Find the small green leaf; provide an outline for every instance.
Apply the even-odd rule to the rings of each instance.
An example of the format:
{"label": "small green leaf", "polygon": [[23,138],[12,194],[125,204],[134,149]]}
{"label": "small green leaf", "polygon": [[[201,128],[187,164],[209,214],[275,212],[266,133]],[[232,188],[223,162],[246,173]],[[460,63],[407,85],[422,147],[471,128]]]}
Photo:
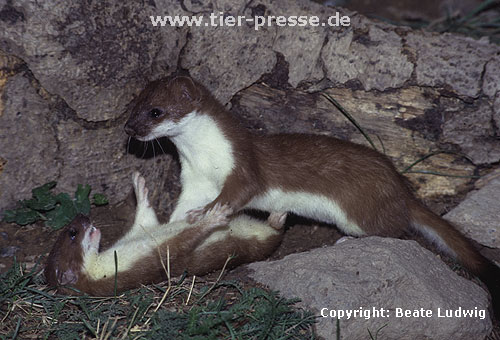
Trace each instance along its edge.
{"label": "small green leaf", "polygon": [[77,214],[77,211],[75,206],[69,195],[65,193],[61,193],[56,196],[56,200],[60,205],[55,208],[54,210],[47,212],[46,216],[47,218],[47,225],[51,227],[56,230],[63,227],[72,221]]}
{"label": "small green leaf", "polygon": [[97,193],[93,195],[93,204],[97,206],[105,205],[109,203],[108,199],[107,198],[104,194]]}
{"label": "small green leaf", "polygon": [[55,196],[50,190],[56,185],[56,181],[52,181],[45,184],[36,188],[32,189],[32,199],[26,200],[21,201],[20,204],[24,207],[39,211],[46,211],[50,210],[54,208],[56,204]]}
{"label": "small green leaf", "polygon": [[21,225],[25,225],[33,223],[44,217],[36,211],[32,210],[28,208],[20,208],[13,210],[8,210],[4,211],[4,215],[3,220],[9,223],[15,223]]}
{"label": "small green leaf", "polygon": [[[33,223],[39,220],[45,220],[47,225],[55,229],[59,229],[71,222],[78,213],[89,215],[91,206],[89,195],[91,191],[90,185],[78,185],[73,200],[67,193],[62,193],[55,195],[51,190],[56,186],[56,182],[52,181],[36,188],[32,189],[32,198],[28,200],[18,201],[18,209],[4,211],[0,217],[5,221],[11,223],[16,223],[20,225],[25,225]],[[104,205],[108,203],[107,198],[102,194],[95,194],[93,197],[93,204],[98,205]]]}
{"label": "small green leaf", "polygon": [[57,208],[47,213],[47,220],[46,224],[56,230],[63,228],[63,227],[71,222],[76,215],[73,216],[68,214],[61,206],[58,206]]}
{"label": "small green leaf", "polygon": [[40,196],[39,198],[35,199],[26,200],[22,201],[23,206],[24,206],[31,209],[41,211],[48,211],[54,208],[56,204],[56,200],[55,200],[54,196]]}
{"label": "small green leaf", "polygon": [[75,202],[74,200],[75,207],[78,213],[83,213],[81,214],[88,215],[90,212],[90,203],[89,196],[91,189],[90,185],[86,184],[88,185],[83,186],[79,184],[75,193]]}
{"label": "small green leaf", "polygon": [[11,223],[15,222],[16,212],[16,210],[6,210],[4,211],[3,212],[3,217],[2,219],[4,222]]}
{"label": "small green leaf", "polygon": [[50,192],[50,190],[56,186],[57,182],[56,181],[52,181],[40,186],[33,189],[32,190],[32,194],[34,198],[41,198],[47,196],[47,195],[52,196],[53,196]]}

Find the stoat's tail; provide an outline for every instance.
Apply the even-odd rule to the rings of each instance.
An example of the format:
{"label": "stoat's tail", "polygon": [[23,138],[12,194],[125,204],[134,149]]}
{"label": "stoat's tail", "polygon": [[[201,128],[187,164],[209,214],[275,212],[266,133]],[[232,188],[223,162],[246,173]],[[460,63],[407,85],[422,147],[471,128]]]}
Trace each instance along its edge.
{"label": "stoat's tail", "polygon": [[427,238],[438,246],[440,250],[455,258],[465,267],[471,272],[479,277],[488,288],[492,297],[493,307],[496,316],[500,318],[500,268],[491,261],[482,255],[476,250],[468,239],[455,229],[452,224],[435,214],[418,202],[412,202],[410,209],[411,218],[413,227]]}

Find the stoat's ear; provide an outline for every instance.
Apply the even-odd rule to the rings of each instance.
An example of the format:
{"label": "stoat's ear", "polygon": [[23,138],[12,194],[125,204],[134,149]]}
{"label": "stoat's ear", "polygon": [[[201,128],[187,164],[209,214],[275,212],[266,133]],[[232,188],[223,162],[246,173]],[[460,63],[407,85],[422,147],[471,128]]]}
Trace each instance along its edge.
{"label": "stoat's ear", "polygon": [[58,272],[58,270],[56,270],[57,280],[58,278],[58,283],[61,285],[65,285],[72,284],[76,283],[78,279],[77,275],[73,272],[73,270],[69,268],[62,272]]}
{"label": "stoat's ear", "polygon": [[176,97],[195,102],[200,102],[202,95],[202,93],[197,84],[193,80],[192,78],[184,76],[178,76],[171,81],[171,86],[172,84],[176,95]]}

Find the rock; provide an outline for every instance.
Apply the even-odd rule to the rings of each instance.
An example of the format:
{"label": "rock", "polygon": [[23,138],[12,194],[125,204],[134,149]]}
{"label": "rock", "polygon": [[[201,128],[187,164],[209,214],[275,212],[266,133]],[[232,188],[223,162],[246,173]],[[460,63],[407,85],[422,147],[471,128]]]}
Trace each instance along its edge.
{"label": "rock", "polygon": [[494,114],[493,118],[497,127],[499,127],[500,125],[500,92],[499,95],[498,93],[494,102],[493,109],[494,107]]}
{"label": "rock", "polygon": [[459,145],[464,153],[477,164],[494,163],[500,161],[500,140],[495,137],[496,132],[496,128],[493,124],[493,113],[491,105],[485,100],[478,100],[475,104],[466,108],[449,113],[443,127],[443,141],[450,142]]}
{"label": "rock", "polygon": [[5,108],[0,116],[0,149],[1,157],[6,160],[0,178],[0,209],[12,204],[21,198],[31,198],[31,189],[50,181],[58,176],[62,163],[58,156],[58,142],[51,124],[50,109],[48,104],[31,85],[29,79],[20,74],[11,78],[5,86],[4,93],[6,100],[4,104]]}
{"label": "rock", "polygon": [[496,179],[500,179],[500,168],[496,168],[496,169],[481,177],[476,181],[474,183],[474,187],[477,191],[478,190],[482,188],[488,184]]}
{"label": "rock", "polygon": [[[91,121],[102,121],[119,117],[125,109],[133,94],[143,87],[146,79],[154,77],[151,73],[158,61],[165,67],[161,73],[167,74],[176,68],[178,57],[182,44],[175,44],[183,39],[183,31],[168,32],[170,44],[166,44],[161,37],[162,31],[155,28],[146,21],[159,10],[149,3],[126,3],[112,0],[90,1],[84,4],[78,1],[61,1],[49,0],[42,3],[29,1],[16,1],[14,5],[0,1],[1,12],[0,23],[0,48],[22,58],[45,89],[50,93],[60,96],[81,118]],[[180,13],[183,12],[179,4],[174,1],[162,9]],[[169,46],[169,52],[164,51]]]}
{"label": "rock", "polygon": [[484,39],[476,40],[472,38],[454,35],[448,33],[442,34],[418,32],[419,34],[411,32],[406,36],[406,41],[409,47],[415,52],[417,56],[415,72],[416,72],[417,83],[422,86],[444,86],[453,89],[458,95],[462,96],[475,97],[479,96],[482,84],[482,75],[486,64],[498,50],[496,46],[489,44],[488,39]]}
{"label": "rock", "polygon": [[500,92],[500,72],[497,71],[500,70],[500,56],[498,55],[491,60],[487,63],[485,69],[485,73],[483,77],[483,92],[488,96],[494,98],[496,94]]}
{"label": "rock", "polygon": [[468,237],[488,247],[495,248],[500,248],[500,224],[499,220],[500,204],[500,178],[498,175],[480,189],[469,193],[464,201],[444,216],[448,220],[454,223],[460,231]]}
{"label": "rock", "polygon": [[[191,38],[186,45],[182,61],[182,67],[190,70],[190,74],[212,90],[214,95],[224,104],[228,102],[235,93],[257,81],[262,75],[271,71],[276,61],[276,56],[272,49],[273,35],[269,32],[271,28],[266,28],[256,31],[253,25],[247,24],[239,28],[225,26],[221,27],[196,27],[191,32]],[[227,13],[237,16],[236,8]],[[250,8],[244,13],[250,16]],[[232,53],[221,53],[221,51],[232,51]],[[238,70],[237,74],[227,70]]]}
{"label": "rock", "polygon": [[13,257],[18,250],[22,249],[16,246],[8,246],[0,249],[0,257]]}
{"label": "rock", "polygon": [[[324,73],[321,67],[320,56],[328,31],[319,26],[312,26],[308,25],[299,28],[290,26],[279,27],[276,34],[273,45],[273,50],[282,54],[288,65],[288,81],[293,87],[297,87],[301,82],[319,81],[324,77]],[[321,22],[326,22],[327,15],[331,15],[333,11],[326,7],[311,1],[312,2],[288,2],[286,7],[278,2],[269,2],[267,11],[271,15],[295,16],[306,15],[311,12],[320,17]],[[344,10],[341,15],[345,15]],[[336,11],[342,9],[336,8]]]}
{"label": "rock", "polygon": [[[362,239],[348,240],[332,247],[322,248],[303,253],[289,255],[278,261],[253,263],[247,266],[254,272],[249,275],[256,281],[280,292],[284,297],[299,297],[303,307],[315,311],[318,315],[335,310],[340,312],[361,311],[368,314],[348,318],[344,316],[340,321],[340,329],[341,339],[370,339],[369,332],[373,335],[378,332],[378,339],[482,339],[491,332],[492,326],[488,310],[488,294],[477,285],[457,275],[433,254],[412,241],[375,237],[367,237]],[[317,327],[317,334],[325,339],[334,339],[337,330],[335,318],[319,317]],[[445,310],[454,311],[471,310],[475,315],[471,317],[438,317],[445,314]],[[406,311],[412,315],[405,317],[396,313]],[[422,311],[433,314],[429,317],[423,316]]]}
{"label": "rock", "polygon": [[351,28],[331,34],[329,40],[323,48],[321,56],[327,70],[327,77],[334,82],[343,83],[355,79],[360,81],[366,91],[373,89],[382,90],[399,87],[411,77],[414,66],[403,52],[402,39],[394,32],[387,32],[375,26],[370,27],[368,33],[361,35]]}

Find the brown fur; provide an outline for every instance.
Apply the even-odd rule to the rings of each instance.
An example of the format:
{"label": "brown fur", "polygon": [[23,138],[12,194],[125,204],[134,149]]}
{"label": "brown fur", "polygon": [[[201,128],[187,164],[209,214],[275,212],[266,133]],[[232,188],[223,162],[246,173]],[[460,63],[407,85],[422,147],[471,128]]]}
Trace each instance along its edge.
{"label": "brown fur", "polygon": [[[204,208],[205,212],[216,204],[229,204],[235,213],[243,208],[251,199],[273,187],[288,191],[295,191],[322,194],[337,202],[350,220],[355,222],[366,234],[397,237],[411,227],[421,231],[420,225],[429,226],[444,242],[446,251],[454,253],[464,266],[481,277],[490,288],[495,300],[500,300],[496,291],[500,291],[500,269],[490,261],[479,254],[465,237],[460,234],[453,226],[421,205],[414,196],[406,181],[397,171],[387,157],[367,147],[326,136],[298,134],[282,134],[267,136],[256,136],[240,126],[239,122],[201,85],[186,77],[178,77],[172,80],[165,79],[154,82],[143,91],[137,100],[125,129],[129,135],[136,137],[146,137],[152,128],[166,119],[178,121],[186,114],[195,110],[212,117],[232,144],[236,163],[232,173],[228,176],[218,197]],[[148,114],[152,108],[159,108],[163,114],[154,119]],[[500,308],[497,302],[497,313]]]}
{"label": "brown fur", "polygon": [[83,239],[85,229],[90,227],[90,221],[84,215],[78,215],[71,223],[62,230],[51,251],[48,257],[44,273],[48,284],[55,287],[76,282],[77,276],[70,276],[69,273],[77,273],[83,261],[83,253],[81,249],[81,243]]}
{"label": "brown fur", "polygon": [[480,276],[484,268],[484,264],[489,261],[483,257],[480,253],[476,251],[472,244],[458,231],[447,221],[435,214],[420,203],[418,202],[413,202],[411,206],[412,220],[417,221],[423,225],[432,226],[432,229],[447,243],[449,248],[455,253],[458,260],[473,273]]}

